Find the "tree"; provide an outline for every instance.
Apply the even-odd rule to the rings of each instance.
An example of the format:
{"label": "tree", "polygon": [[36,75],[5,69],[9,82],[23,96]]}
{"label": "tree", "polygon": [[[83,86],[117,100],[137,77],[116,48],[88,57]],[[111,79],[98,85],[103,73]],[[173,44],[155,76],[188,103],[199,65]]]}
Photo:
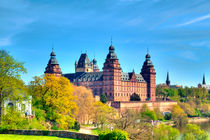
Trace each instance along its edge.
{"label": "tree", "polygon": [[173,120],[176,126],[183,126],[188,123],[188,121],[187,114],[184,113],[184,109],[183,111],[178,105],[175,105],[172,110],[171,115],[172,120]]}
{"label": "tree", "polygon": [[86,88],[87,87],[77,86],[73,86],[73,92],[74,94],[77,98],[76,102],[78,107],[78,112],[76,116],[76,120],[81,124],[89,123],[89,121],[93,118],[91,118],[93,111],[94,100],[93,95],[91,90]]}
{"label": "tree", "polygon": [[138,94],[134,93],[130,96],[130,101],[140,101],[140,98]]}
{"label": "tree", "polygon": [[19,100],[19,101],[25,97],[24,94],[26,90],[26,88],[23,81],[20,79],[21,74],[26,73],[26,69],[24,67],[22,62],[19,62],[14,59],[8,52],[4,50],[0,50],[0,94],[1,112],[2,114],[3,102],[4,100],[9,98],[11,100]]}
{"label": "tree", "polygon": [[102,103],[106,103],[108,101],[106,96],[103,92],[100,96],[100,100]]}
{"label": "tree", "polygon": [[179,103],[180,106],[188,116],[195,116],[196,114],[196,113],[195,109],[190,106],[190,104],[186,103]]}
{"label": "tree", "polygon": [[193,140],[206,140],[208,139],[208,135],[206,131],[205,133],[205,131],[200,129],[200,127],[194,124],[188,124],[187,126],[186,133],[185,131],[183,138],[182,136],[182,140],[190,140],[188,139]]}
{"label": "tree", "polygon": [[154,130],[154,136],[153,136],[155,140],[176,140],[178,138],[179,134],[179,133],[178,129],[174,128],[171,128],[173,127],[166,125],[162,124],[160,125],[155,127]]}
{"label": "tree", "polygon": [[108,125],[111,119],[115,117],[117,114],[117,112],[111,107],[107,105],[102,103],[103,102],[95,102],[94,104],[94,108],[93,119],[94,123],[96,123],[100,129],[104,129],[104,127]]}
{"label": "tree", "polygon": [[130,140],[131,139],[140,139],[144,138],[144,140],[148,140],[152,139],[152,125],[150,123],[146,122],[145,122],[141,120],[140,119],[139,113],[132,110],[127,110],[124,112],[120,112],[122,113],[118,116],[112,119],[111,120],[114,127],[115,128],[123,130],[129,133]]}
{"label": "tree", "polygon": [[34,99],[33,104],[35,106],[38,108],[45,110],[46,114],[46,118],[52,122],[56,122],[59,128],[65,129],[72,128],[74,124],[75,120],[74,117],[77,113],[76,96],[73,95],[73,91],[72,86],[70,82],[67,78],[63,77],[57,77],[52,74],[47,74],[43,77],[35,77],[34,81],[32,81],[30,87],[30,91]]}
{"label": "tree", "polygon": [[150,120],[157,120],[157,117],[154,111],[149,109],[147,105],[145,103],[142,107],[140,114],[141,119],[149,121]]}

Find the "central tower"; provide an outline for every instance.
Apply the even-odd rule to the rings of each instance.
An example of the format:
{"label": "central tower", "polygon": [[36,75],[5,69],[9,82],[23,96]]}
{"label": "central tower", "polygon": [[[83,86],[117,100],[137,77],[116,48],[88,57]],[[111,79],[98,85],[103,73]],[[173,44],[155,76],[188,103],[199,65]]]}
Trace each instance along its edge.
{"label": "central tower", "polygon": [[121,94],[119,93],[121,90],[121,68],[116,54],[115,53],[115,49],[113,45],[111,44],[109,48],[109,53],[108,53],[104,64],[103,71],[103,90],[107,97],[109,101],[114,101],[114,97],[118,95],[116,94]]}

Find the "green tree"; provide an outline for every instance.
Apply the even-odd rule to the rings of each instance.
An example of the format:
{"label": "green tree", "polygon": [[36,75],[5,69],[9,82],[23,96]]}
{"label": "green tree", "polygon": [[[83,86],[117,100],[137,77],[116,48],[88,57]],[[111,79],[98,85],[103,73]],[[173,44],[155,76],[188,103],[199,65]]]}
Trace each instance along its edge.
{"label": "green tree", "polygon": [[100,96],[100,100],[102,103],[106,103],[108,101],[106,96],[103,92]]}
{"label": "green tree", "polygon": [[110,120],[116,116],[117,116],[117,112],[111,107],[107,105],[102,103],[103,102],[95,102],[94,105],[93,119],[94,123],[96,123],[100,129],[104,129],[106,125],[107,126],[110,122]]}
{"label": "green tree", "polygon": [[24,67],[22,62],[19,62],[12,57],[8,52],[4,50],[0,50],[0,93],[1,113],[3,113],[3,102],[4,100],[9,98],[11,100],[17,100],[21,101],[25,96],[23,95],[26,94],[26,88],[23,81],[20,79],[21,74],[26,73],[26,69]]}
{"label": "green tree", "polygon": [[172,110],[171,115],[172,120],[174,121],[175,125],[179,127],[182,126],[183,126],[188,123],[188,121],[187,114],[183,111],[185,110],[181,109],[178,105],[175,105]]}
{"label": "green tree", "polygon": [[185,131],[183,138],[182,136],[182,140],[190,140],[188,139],[193,140],[206,140],[208,139],[208,135],[206,131],[205,133],[205,131],[200,129],[200,127],[194,124],[188,124],[187,126],[186,133]]}
{"label": "green tree", "polygon": [[176,140],[178,138],[179,134],[179,133],[178,129],[174,128],[171,128],[173,127],[166,125],[162,124],[160,125],[155,127],[154,130],[154,140]]}
{"label": "green tree", "polygon": [[138,94],[134,93],[130,96],[130,101],[140,101],[140,98]]}

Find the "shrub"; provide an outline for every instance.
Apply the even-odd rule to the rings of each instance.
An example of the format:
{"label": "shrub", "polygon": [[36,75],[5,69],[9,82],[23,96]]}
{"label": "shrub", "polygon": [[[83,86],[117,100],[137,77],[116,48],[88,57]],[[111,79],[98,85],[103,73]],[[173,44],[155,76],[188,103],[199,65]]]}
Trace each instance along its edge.
{"label": "shrub", "polygon": [[106,103],[108,100],[105,94],[103,92],[100,96],[100,100],[102,103]]}
{"label": "shrub", "polygon": [[168,126],[166,125],[162,124],[158,126],[159,127],[154,128],[154,139],[157,140],[174,140],[178,138],[179,134],[179,133],[178,129],[174,128],[170,127],[172,126]]}
{"label": "shrub", "polygon": [[124,131],[117,129],[112,130],[114,131],[107,130],[101,131],[99,135],[99,140],[129,140],[128,135],[128,133]]}
{"label": "shrub", "polygon": [[73,128],[74,129],[78,131],[79,129],[80,131],[80,126],[79,122],[75,121]]}
{"label": "shrub", "polygon": [[205,133],[205,131],[200,129],[200,127],[194,124],[188,124],[187,127],[186,131],[183,137],[182,136],[182,140],[190,140],[188,139],[193,140],[206,140],[208,139],[208,135],[206,131]]}
{"label": "shrub", "polygon": [[165,120],[170,120],[171,118],[171,113],[166,113],[164,117]]}

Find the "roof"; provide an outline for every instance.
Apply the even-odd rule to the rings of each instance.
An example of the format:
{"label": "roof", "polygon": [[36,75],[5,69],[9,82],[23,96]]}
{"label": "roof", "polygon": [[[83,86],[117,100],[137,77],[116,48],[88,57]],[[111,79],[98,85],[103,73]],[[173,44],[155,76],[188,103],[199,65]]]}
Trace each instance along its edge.
{"label": "roof", "polygon": [[77,67],[83,68],[85,65],[86,63],[89,67],[90,63],[89,59],[86,53],[85,53],[81,54],[81,55],[78,62],[78,66]]}
{"label": "roof", "polygon": [[[130,81],[132,74],[132,72],[130,73],[121,72],[121,80],[124,81]],[[136,78],[137,81],[140,82],[146,82],[142,76],[141,74],[135,74]]]}
{"label": "roof", "polygon": [[72,82],[77,82],[92,81],[102,81],[103,79],[103,72],[76,72],[78,73],[63,74],[63,76],[67,78]]}
{"label": "roof", "polygon": [[[102,81],[103,79],[103,72],[76,72],[78,73],[63,74],[63,76],[67,78],[72,82],[78,82],[93,81]],[[121,72],[121,80],[124,81],[130,81],[132,74],[133,73],[129,73]],[[137,82],[145,82],[145,81],[141,74],[135,74]]]}

